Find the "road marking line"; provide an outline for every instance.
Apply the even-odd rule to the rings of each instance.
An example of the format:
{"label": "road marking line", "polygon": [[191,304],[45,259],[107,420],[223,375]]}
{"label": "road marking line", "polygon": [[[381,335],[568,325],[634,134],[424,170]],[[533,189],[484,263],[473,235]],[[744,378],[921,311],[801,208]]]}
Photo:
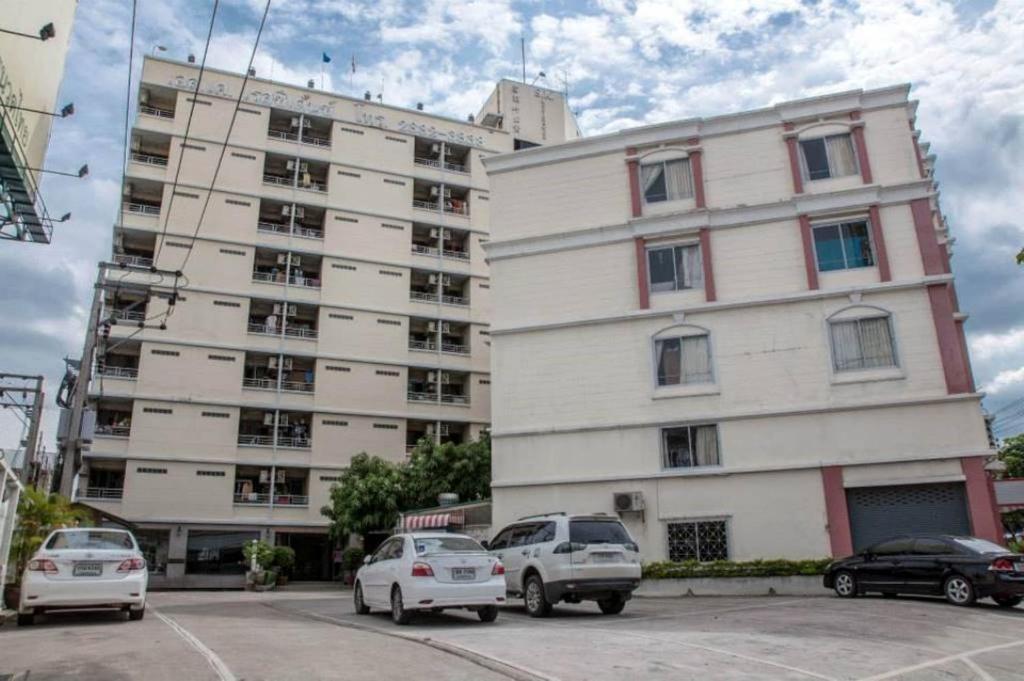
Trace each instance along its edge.
{"label": "road marking line", "polygon": [[869,677],[863,677],[858,681],[881,681],[917,671],[956,661],[965,662],[974,669],[977,665],[972,666],[968,658],[980,654],[1024,645],[1024,638],[1016,641],[980,648],[918,664],[890,671],[882,674]]}
{"label": "road marking line", "polygon": [[196,637],[172,619],[166,616],[150,607],[150,611],[166,624],[182,638],[199,652],[207,661],[216,673],[221,681],[238,681],[231,671],[216,653],[205,645]]}
{"label": "road marking line", "polygon": [[850,608],[845,608],[840,611],[846,614],[855,614],[859,616],[886,619],[895,619],[907,624],[911,623],[916,624],[927,625],[957,629],[987,636],[1007,639],[1015,642],[1014,637],[985,630],[961,626],[923,617],[926,613],[912,613],[921,615],[920,621],[912,622],[908,622],[907,616],[882,614],[864,609]]}
{"label": "road marking line", "polygon": [[965,658],[961,661],[968,666],[980,676],[983,681],[996,681],[996,679],[989,674],[975,662],[969,658]]}

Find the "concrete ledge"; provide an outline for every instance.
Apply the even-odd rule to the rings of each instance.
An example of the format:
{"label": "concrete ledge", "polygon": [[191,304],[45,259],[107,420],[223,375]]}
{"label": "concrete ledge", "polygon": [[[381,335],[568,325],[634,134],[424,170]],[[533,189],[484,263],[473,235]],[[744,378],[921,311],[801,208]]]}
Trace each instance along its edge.
{"label": "concrete ledge", "polygon": [[831,593],[822,586],[822,576],[813,576],[688,578],[676,579],[644,579],[638,589],[634,592],[634,596],[641,597],[720,596],[824,596]]}

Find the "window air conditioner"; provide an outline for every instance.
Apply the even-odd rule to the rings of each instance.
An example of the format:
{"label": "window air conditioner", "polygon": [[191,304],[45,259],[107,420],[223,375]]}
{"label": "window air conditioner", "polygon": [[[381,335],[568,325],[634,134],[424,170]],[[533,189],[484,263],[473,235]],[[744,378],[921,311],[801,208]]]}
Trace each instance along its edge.
{"label": "window air conditioner", "polygon": [[641,511],[645,510],[645,506],[644,497],[642,492],[622,492],[613,494],[613,502],[616,513]]}
{"label": "window air conditioner", "polygon": [[267,426],[273,426],[274,422],[274,416],[273,412],[269,412],[264,414],[263,424]]}

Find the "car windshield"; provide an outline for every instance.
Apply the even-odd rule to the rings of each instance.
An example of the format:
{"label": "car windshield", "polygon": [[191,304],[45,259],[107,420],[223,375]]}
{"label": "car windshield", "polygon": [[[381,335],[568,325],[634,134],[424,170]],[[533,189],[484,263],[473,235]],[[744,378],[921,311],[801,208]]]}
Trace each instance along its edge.
{"label": "car windshield", "polygon": [[424,555],[450,553],[469,553],[484,552],[483,548],[478,542],[468,537],[453,536],[449,537],[414,538],[415,547],[417,555]]}
{"label": "car windshield", "polygon": [[97,530],[81,531],[58,532],[50,540],[46,547],[48,549],[61,549],[130,550],[136,548],[129,533]]}
{"label": "car windshield", "polygon": [[973,552],[985,554],[996,554],[1007,553],[1007,549],[995,543],[982,539],[970,537],[961,537],[953,539],[957,543]]}
{"label": "car windshield", "polygon": [[585,544],[624,544],[632,541],[625,529],[617,520],[572,520],[569,525],[570,542]]}

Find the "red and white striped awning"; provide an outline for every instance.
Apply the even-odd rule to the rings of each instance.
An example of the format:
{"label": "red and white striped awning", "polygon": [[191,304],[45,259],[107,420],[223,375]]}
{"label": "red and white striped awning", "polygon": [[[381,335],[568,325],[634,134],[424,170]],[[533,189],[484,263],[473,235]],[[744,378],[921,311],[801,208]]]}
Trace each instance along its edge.
{"label": "red and white striped awning", "polygon": [[407,531],[431,528],[445,528],[451,525],[458,525],[460,526],[464,524],[464,515],[461,511],[452,513],[439,513],[403,516],[402,528]]}

